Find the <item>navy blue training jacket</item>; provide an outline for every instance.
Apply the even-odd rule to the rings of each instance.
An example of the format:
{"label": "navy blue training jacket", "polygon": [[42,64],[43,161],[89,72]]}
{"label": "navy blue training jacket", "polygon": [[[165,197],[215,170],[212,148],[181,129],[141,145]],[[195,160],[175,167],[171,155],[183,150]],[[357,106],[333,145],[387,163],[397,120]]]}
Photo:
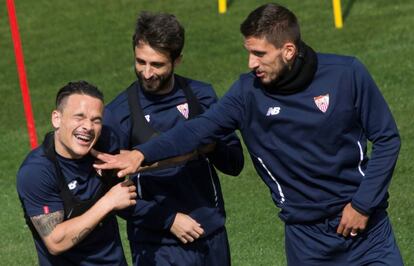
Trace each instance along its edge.
{"label": "navy blue training jacket", "polygon": [[[352,57],[324,54],[317,54],[317,70],[310,85],[296,93],[288,95],[269,94],[262,86],[253,73],[243,74],[220,101],[198,118],[187,122],[167,132],[158,138],[137,147],[144,155],[147,163],[187,152],[195,148],[235,129],[239,129],[241,133],[257,172],[269,188],[274,202],[281,210],[279,215],[284,222],[291,223],[312,222],[339,214],[347,203],[351,202],[354,208],[363,213],[372,214],[376,211],[387,207],[388,188],[396,162],[400,146],[399,134],[392,115],[377,86],[364,66],[356,59]],[[372,152],[369,159],[367,152],[367,141],[372,141]]]}
{"label": "navy blue training jacket", "polygon": [[[187,214],[200,223],[205,232],[204,237],[224,227],[225,221],[225,215],[224,204],[218,177],[213,165],[225,174],[238,175],[242,169],[244,160],[240,142],[235,133],[229,131],[230,134],[217,140],[215,151],[207,156],[201,156],[196,160],[174,167],[141,173],[138,177],[134,177],[137,187],[139,199],[136,206],[126,215],[128,235],[130,241],[145,243],[175,244],[180,242],[169,230],[177,212]],[[186,121],[185,117],[188,113],[188,108],[183,90],[179,88],[177,82],[172,91],[165,95],[156,95],[147,93],[141,89],[139,93],[139,99],[145,118],[153,128],[159,132],[164,132]],[[119,138],[121,143],[121,149],[131,149],[130,139],[131,135],[131,114],[125,90],[106,106],[104,117],[104,124],[110,127]],[[193,80],[187,79],[188,84],[193,91],[203,109],[206,109],[218,99],[211,85]]]}
{"label": "navy blue training jacket", "polygon": [[[61,266],[70,265],[92,266],[93,265],[127,265],[118,228],[118,224],[115,215],[110,214],[89,234],[79,243],[70,249],[56,256],[49,253],[46,246],[40,237],[34,237],[34,242],[38,256],[38,264],[42,266],[50,266],[57,265]],[[58,175],[54,163],[47,158],[42,144],[28,154],[21,166],[17,174],[17,181],[16,183],[18,195],[25,213],[30,217],[56,212],[64,209],[64,201],[61,196],[59,186]],[[81,200],[88,200],[96,196],[102,184],[92,165],[96,159],[89,154],[80,159],[67,159],[57,154],[56,156],[69,189],[74,196]],[[99,149],[105,152],[111,152],[110,147],[116,147],[116,143],[108,141],[109,132],[104,130],[101,135],[105,135],[102,147],[106,147],[109,149]]]}

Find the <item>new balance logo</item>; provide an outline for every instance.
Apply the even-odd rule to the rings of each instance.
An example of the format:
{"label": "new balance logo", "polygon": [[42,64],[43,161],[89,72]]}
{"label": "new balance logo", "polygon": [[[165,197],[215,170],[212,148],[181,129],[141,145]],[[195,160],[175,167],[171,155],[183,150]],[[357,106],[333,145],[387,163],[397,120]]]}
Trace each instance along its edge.
{"label": "new balance logo", "polygon": [[280,113],[280,109],[282,108],[278,107],[269,107],[268,111],[267,112],[266,116],[271,116],[278,115]]}

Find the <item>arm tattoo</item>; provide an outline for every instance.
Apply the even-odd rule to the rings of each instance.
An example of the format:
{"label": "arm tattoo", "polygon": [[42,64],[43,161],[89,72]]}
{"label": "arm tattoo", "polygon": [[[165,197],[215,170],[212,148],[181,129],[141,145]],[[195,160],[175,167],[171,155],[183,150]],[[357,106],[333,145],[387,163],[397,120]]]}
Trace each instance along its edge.
{"label": "arm tattoo", "polygon": [[45,237],[49,235],[54,229],[57,225],[63,221],[64,217],[64,212],[65,211],[61,210],[59,211],[47,214],[43,214],[36,216],[34,216],[30,218],[34,226],[41,237]]}
{"label": "arm tattoo", "polygon": [[72,239],[72,243],[75,245],[85,238],[91,231],[91,228],[86,228],[84,229],[80,232],[78,236],[76,236]]}

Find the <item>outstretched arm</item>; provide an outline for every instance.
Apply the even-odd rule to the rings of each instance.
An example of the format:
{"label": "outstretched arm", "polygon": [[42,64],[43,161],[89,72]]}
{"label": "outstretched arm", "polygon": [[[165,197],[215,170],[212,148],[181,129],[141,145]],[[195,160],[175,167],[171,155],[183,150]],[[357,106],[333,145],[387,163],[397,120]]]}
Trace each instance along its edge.
{"label": "outstretched arm", "polygon": [[95,157],[104,162],[93,166],[98,169],[119,169],[118,173],[118,177],[122,177],[129,174],[137,172],[144,160],[147,164],[184,154],[190,153],[199,147],[213,142],[229,134],[235,130],[243,126],[243,114],[245,104],[243,98],[238,92],[238,85],[236,84],[225,96],[199,117],[190,120],[177,126],[155,138],[139,146],[134,150],[117,155],[111,155],[100,153],[94,153]]}
{"label": "outstretched arm", "polygon": [[34,216],[30,218],[33,224],[49,251],[53,255],[57,255],[71,248],[80,242],[93,230],[102,219],[112,211],[122,209],[136,204],[136,189],[131,181],[126,181],[113,187],[87,211],[80,216],[64,221],[64,212],[61,210],[51,213]]}

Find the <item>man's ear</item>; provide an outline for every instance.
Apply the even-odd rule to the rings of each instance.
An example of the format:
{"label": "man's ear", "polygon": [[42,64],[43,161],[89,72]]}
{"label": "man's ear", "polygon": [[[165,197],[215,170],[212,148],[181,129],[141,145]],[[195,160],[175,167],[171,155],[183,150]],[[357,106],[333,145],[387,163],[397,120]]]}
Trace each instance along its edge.
{"label": "man's ear", "polygon": [[52,112],[51,117],[51,121],[53,126],[55,130],[58,129],[59,129],[61,122],[61,115],[62,115],[60,111],[56,110],[55,110],[53,111]]}
{"label": "man's ear", "polygon": [[174,60],[173,64],[174,68],[176,67],[181,63],[183,55],[182,54]]}
{"label": "man's ear", "polygon": [[295,44],[291,42],[286,42],[283,46],[282,50],[282,54],[285,61],[288,62],[292,62],[294,59],[297,53],[297,48]]}

